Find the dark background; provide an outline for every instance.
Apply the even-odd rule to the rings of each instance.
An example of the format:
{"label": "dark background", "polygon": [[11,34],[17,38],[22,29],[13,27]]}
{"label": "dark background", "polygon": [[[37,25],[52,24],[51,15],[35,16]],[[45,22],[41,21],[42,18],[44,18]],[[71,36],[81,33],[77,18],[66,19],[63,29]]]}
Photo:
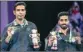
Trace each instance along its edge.
{"label": "dark background", "polygon": [[[59,12],[64,11],[68,11],[72,5],[73,3],[73,1],[27,1],[25,2],[27,5],[27,13],[26,18],[27,20],[32,22],[36,24],[37,27],[40,34],[40,36],[42,44],[40,51],[41,49],[41,51],[44,50],[45,45],[44,47],[44,41],[46,37],[52,29],[52,27],[53,29],[56,24],[58,20],[56,19],[58,18],[57,15]],[[80,10],[82,14],[83,12],[83,2],[78,2],[79,6],[80,4]]]}

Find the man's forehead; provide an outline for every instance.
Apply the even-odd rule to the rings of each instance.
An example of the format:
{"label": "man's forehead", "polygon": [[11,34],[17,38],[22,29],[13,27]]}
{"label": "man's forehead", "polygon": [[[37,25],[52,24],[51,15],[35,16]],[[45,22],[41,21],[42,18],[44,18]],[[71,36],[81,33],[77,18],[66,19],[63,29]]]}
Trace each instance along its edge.
{"label": "man's forehead", "polygon": [[18,9],[25,9],[25,6],[21,5],[19,5],[15,8]]}
{"label": "man's forehead", "polygon": [[60,19],[68,19],[68,16],[61,16]]}

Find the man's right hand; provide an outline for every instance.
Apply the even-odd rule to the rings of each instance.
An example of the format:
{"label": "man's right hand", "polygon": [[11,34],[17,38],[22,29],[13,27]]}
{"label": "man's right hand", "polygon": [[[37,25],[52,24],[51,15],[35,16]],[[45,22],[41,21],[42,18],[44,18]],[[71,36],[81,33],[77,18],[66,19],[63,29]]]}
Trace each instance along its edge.
{"label": "man's right hand", "polygon": [[11,30],[12,32],[12,27],[8,27],[7,32],[7,36],[5,40],[6,43],[9,43],[10,40],[12,36]]}
{"label": "man's right hand", "polygon": [[53,42],[53,38],[51,37],[49,37],[48,42],[48,46],[51,46]]}

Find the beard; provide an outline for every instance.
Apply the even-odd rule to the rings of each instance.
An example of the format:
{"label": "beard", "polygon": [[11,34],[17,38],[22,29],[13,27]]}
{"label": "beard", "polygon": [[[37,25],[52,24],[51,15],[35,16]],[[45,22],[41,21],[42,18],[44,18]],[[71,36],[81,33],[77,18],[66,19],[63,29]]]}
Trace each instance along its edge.
{"label": "beard", "polygon": [[66,29],[68,28],[68,25],[64,24],[61,24],[60,27],[65,30]]}

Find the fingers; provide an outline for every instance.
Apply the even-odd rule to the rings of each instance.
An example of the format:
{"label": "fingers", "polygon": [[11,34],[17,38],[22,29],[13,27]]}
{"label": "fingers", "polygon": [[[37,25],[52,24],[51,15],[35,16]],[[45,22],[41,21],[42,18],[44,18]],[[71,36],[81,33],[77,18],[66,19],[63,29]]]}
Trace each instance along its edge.
{"label": "fingers", "polygon": [[49,37],[48,42],[48,46],[51,46],[53,42],[53,38],[51,37]]}
{"label": "fingers", "polygon": [[13,27],[8,27],[7,34],[8,32],[8,36],[12,36],[14,33]]}
{"label": "fingers", "polygon": [[78,36],[76,37],[75,38],[78,44],[81,44],[81,38]]}
{"label": "fingers", "polygon": [[7,31],[7,35],[8,35],[5,40],[6,44],[7,42],[8,44],[12,36],[11,30],[12,32],[12,27],[8,27]]}
{"label": "fingers", "polygon": [[8,35],[9,36],[10,36],[12,28],[10,27],[9,26],[7,31]]}

